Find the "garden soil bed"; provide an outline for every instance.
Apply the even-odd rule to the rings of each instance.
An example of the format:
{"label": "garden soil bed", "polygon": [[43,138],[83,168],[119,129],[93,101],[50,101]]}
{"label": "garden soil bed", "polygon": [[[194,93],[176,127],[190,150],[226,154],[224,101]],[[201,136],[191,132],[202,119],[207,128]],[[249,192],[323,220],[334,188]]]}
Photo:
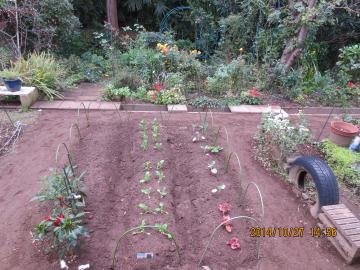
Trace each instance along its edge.
{"label": "garden soil bed", "polygon": [[[164,145],[158,153],[154,150],[143,152],[140,148],[140,135],[138,122],[145,117],[149,122],[155,117],[161,119],[160,113],[132,113],[130,123],[120,123],[117,112],[90,112],[90,128],[85,128],[85,120],[81,124],[82,140],[79,145],[74,139],[74,159],[81,171],[86,170],[87,209],[90,213],[86,221],[91,237],[85,244],[80,256],[70,265],[70,269],[77,269],[77,265],[90,263],[92,269],[110,269],[111,257],[117,237],[128,228],[139,225],[143,218],[149,223],[169,223],[169,231],[173,233],[180,247],[181,264],[178,263],[174,246],[163,236],[154,231],[146,230],[147,234],[131,235],[122,241],[117,257],[117,269],[197,269],[196,265],[212,231],[221,221],[218,204],[225,201],[231,204],[230,216],[247,215],[259,217],[259,206],[256,191],[250,190],[244,206],[236,207],[237,192],[239,183],[235,162],[231,164],[231,171],[225,175],[223,164],[224,153],[214,157],[206,156],[198,143],[191,143],[192,123],[198,123],[199,116],[195,113],[173,114],[168,123],[162,125],[160,140]],[[255,255],[255,239],[249,237],[249,222],[234,222],[233,234],[221,229],[205,257],[204,264],[213,269],[355,269],[359,266],[347,266],[328,240],[324,238],[312,238],[307,231],[317,223],[311,216],[304,202],[294,196],[290,187],[280,177],[269,175],[252,156],[251,142],[260,120],[260,115],[215,115],[215,122],[228,127],[230,147],[239,154],[243,169],[245,185],[250,181],[255,181],[261,189],[265,205],[264,226],[269,227],[287,227],[306,226],[304,238],[269,237],[262,239],[261,260],[257,260]],[[31,242],[30,232],[35,224],[48,215],[46,207],[29,201],[41,188],[41,179],[53,165],[56,148],[60,142],[67,142],[69,127],[76,119],[75,111],[43,111],[37,122],[26,128],[14,151],[0,160],[1,177],[0,204],[1,217],[0,228],[0,255],[1,269],[59,269],[59,263],[55,256],[46,255]],[[165,160],[164,172],[166,179],[164,183],[170,192],[165,199],[168,215],[140,215],[140,209],[136,206],[141,202],[154,203],[159,194],[153,193],[154,201],[148,199],[140,191],[139,179],[143,176],[143,163],[149,160],[155,162],[161,159]],[[234,235],[240,239],[241,251],[233,251],[225,244]],[[326,117],[308,119],[315,134],[319,132]],[[154,252],[154,260],[135,261],[136,252]],[[206,165],[214,159],[218,165],[219,173],[217,178],[210,175]],[[226,189],[215,195],[210,190],[220,183],[226,183]],[[225,146],[223,133],[219,143]],[[155,180],[150,186],[157,188]]]}

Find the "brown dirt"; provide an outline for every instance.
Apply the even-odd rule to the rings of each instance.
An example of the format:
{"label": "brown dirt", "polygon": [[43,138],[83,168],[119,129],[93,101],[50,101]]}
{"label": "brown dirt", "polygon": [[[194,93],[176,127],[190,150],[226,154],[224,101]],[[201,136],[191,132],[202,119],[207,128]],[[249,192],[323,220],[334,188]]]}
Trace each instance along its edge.
{"label": "brown dirt", "polygon": [[[196,264],[213,228],[220,223],[221,216],[216,206],[225,200],[233,206],[230,215],[251,215],[258,217],[259,209],[257,194],[250,189],[245,207],[236,208],[238,182],[236,164],[232,162],[230,174],[225,175],[223,165],[224,153],[210,158],[204,154],[199,143],[191,143],[191,124],[198,122],[198,114],[173,114],[168,125],[161,127],[162,148],[158,153],[154,150],[143,152],[140,148],[139,122],[143,117],[150,121],[155,117],[160,118],[159,113],[133,113],[131,122],[127,125],[120,123],[116,112],[91,112],[89,129],[82,123],[82,142],[74,145],[74,158],[80,170],[87,170],[85,181],[88,197],[86,210],[90,212],[87,224],[91,235],[78,259],[71,269],[80,264],[90,263],[92,269],[109,269],[116,237],[127,228],[138,225],[143,218],[150,224],[155,222],[168,223],[180,247],[182,262],[179,267],[174,247],[164,236],[152,231],[150,235],[140,234],[126,238],[122,243],[118,255],[118,269],[197,269]],[[291,188],[279,177],[269,175],[251,156],[251,143],[261,116],[217,114],[214,121],[228,128],[231,148],[239,154],[244,174],[244,186],[250,181],[255,181],[261,189],[265,205],[264,227],[287,227],[306,226],[306,232],[304,238],[265,237],[262,244],[260,261],[255,260],[255,239],[249,237],[248,224],[244,222],[234,222],[234,231],[231,235],[222,230],[218,234],[205,257],[204,263],[214,269],[355,269],[359,266],[346,266],[340,256],[327,239],[310,237],[308,231],[317,223],[310,215],[306,205],[291,192]],[[27,127],[13,153],[1,158],[0,167],[1,171],[0,208],[1,212],[0,233],[0,255],[1,269],[60,269],[56,257],[42,254],[31,242],[30,231],[34,225],[48,214],[46,207],[29,201],[41,187],[40,178],[45,175],[53,164],[57,144],[68,140],[68,128],[76,119],[74,111],[43,111],[37,122]],[[148,160],[155,162],[164,158],[166,179],[163,185],[170,191],[165,199],[168,215],[141,215],[137,205],[144,201],[153,207],[160,201],[158,194],[153,193],[151,201],[139,191],[141,187],[138,181],[143,175],[143,163]],[[155,260],[139,262],[134,259],[136,252],[155,252]],[[233,236],[238,236],[242,247],[241,251],[232,251],[225,243]],[[218,163],[219,174],[217,178],[210,175],[207,166],[213,157]],[[310,117],[308,121],[316,134],[325,118]],[[214,196],[209,191],[219,183],[225,183],[227,188]],[[223,133],[218,144],[225,145]],[[157,182],[153,180],[148,186],[157,187]]]}

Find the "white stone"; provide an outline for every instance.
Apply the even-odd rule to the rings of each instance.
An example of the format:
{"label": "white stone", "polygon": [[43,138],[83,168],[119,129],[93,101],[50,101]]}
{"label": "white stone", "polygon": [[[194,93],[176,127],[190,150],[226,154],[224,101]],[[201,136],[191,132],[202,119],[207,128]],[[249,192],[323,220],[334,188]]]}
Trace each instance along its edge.
{"label": "white stone", "polygon": [[185,105],[175,104],[177,105],[173,104],[175,105],[167,105],[168,111],[171,112],[187,112],[187,106]]}

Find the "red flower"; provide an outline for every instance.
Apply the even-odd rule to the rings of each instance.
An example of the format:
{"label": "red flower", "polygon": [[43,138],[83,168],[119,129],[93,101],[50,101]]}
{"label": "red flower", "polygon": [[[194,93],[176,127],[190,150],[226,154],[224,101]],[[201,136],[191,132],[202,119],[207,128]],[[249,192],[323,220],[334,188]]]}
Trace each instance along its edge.
{"label": "red flower", "polygon": [[[230,233],[232,232],[232,228],[233,226],[231,222],[228,222],[222,225],[224,226],[226,231]],[[230,220],[231,219],[230,216],[226,215],[224,217],[223,215],[222,222],[223,223]]]}
{"label": "red flower", "polygon": [[258,90],[254,87],[253,88],[249,90],[249,94],[253,97],[259,97],[260,94]]}
{"label": "red flower", "polygon": [[58,216],[53,223],[54,226],[58,227],[60,224],[61,220]]}
{"label": "red flower", "polygon": [[155,82],[154,85],[156,91],[159,92],[163,89],[163,85],[157,82]]}
{"label": "red flower", "polygon": [[230,210],[230,205],[228,203],[224,202],[224,203],[219,204],[219,207],[218,208],[220,212],[222,212],[223,215],[227,214]]}
{"label": "red flower", "polygon": [[48,215],[45,219],[45,221],[51,221],[51,217],[49,216]]}
{"label": "red flower", "polygon": [[230,239],[227,243],[227,245],[230,245],[231,249],[235,250],[237,249],[241,249],[239,241],[240,240],[236,237],[234,237]]}
{"label": "red flower", "polygon": [[349,81],[348,85],[351,90],[354,86],[353,82],[351,81]]}
{"label": "red flower", "polygon": [[61,221],[64,217],[64,216],[65,215],[62,214],[58,215],[58,216],[53,223],[53,225],[57,227],[58,226],[60,225]]}

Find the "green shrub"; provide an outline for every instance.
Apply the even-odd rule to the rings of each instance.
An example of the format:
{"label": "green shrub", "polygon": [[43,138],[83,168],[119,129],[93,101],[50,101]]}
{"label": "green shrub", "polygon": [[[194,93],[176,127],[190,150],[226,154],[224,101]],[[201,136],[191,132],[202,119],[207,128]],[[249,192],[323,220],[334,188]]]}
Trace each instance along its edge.
{"label": "green shrub", "polygon": [[147,90],[144,86],[141,86],[137,88],[135,92],[132,93],[132,96],[133,98],[145,101],[148,101]]}
{"label": "green shrub", "polygon": [[327,162],[332,169],[338,180],[346,184],[348,187],[355,188],[358,194],[360,190],[360,154],[350,151],[346,148],[340,147],[328,140],[321,141],[321,149]]}
{"label": "green shrub", "polygon": [[112,78],[111,82],[115,88],[128,87],[132,90],[134,90],[141,86],[142,84],[141,78],[138,75],[127,68],[122,68],[120,69],[115,71],[114,77]]}
{"label": "green shrub", "polygon": [[262,158],[264,160],[272,160],[272,150],[274,146],[279,149],[281,160],[297,151],[297,146],[301,144],[305,144],[310,143],[311,132],[306,126],[304,118],[300,115],[299,118],[301,123],[297,126],[293,126],[287,118],[283,119],[280,115],[276,115],[272,113],[264,113],[260,124],[258,128],[258,132],[256,138],[258,142],[258,152],[259,158]]}
{"label": "green shrub", "polygon": [[103,99],[109,101],[120,101],[131,96],[132,96],[132,94],[129,88],[130,87],[125,87],[117,88],[113,86],[115,85],[110,84],[106,86],[103,93]]}
{"label": "green shrub", "polygon": [[341,69],[350,75],[351,75],[354,80],[359,81],[360,73],[360,44],[356,44],[354,45],[345,47],[341,49],[340,50],[340,56],[339,54],[340,61],[337,62],[337,64],[340,68]]}
{"label": "green shrub", "polygon": [[162,54],[153,49],[145,48],[134,48],[120,55],[119,60],[119,65],[124,65],[130,67],[134,71],[146,82],[151,83],[155,81],[159,77],[160,73],[164,71],[164,66],[162,60]]}
{"label": "green shrub", "polygon": [[11,69],[21,74],[21,77],[25,85],[31,86],[35,86],[38,90],[48,98],[52,99],[55,97],[63,97],[59,91],[65,87],[65,77],[66,73],[64,67],[51,55],[47,53],[40,53],[42,54],[32,53],[29,58],[25,59],[21,59],[14,63],[13,64]]}
{"label": "green shrub", "polygon": [[189,101],[189,105],[193,106],[196,108],[206,109],[207,107],[208,109],[219,108],[224,109],[227,103],[221,100],[214,99],[204,96],[200,96]]}
{"label": "green shrub", "polygon": [[161,91],[156,103],[161,104],[167,105],[170,104],[181,104],[185,103],[186,99],[184,95],[182,93],[179,87],[174,87],[167,90],[165,90]]}

